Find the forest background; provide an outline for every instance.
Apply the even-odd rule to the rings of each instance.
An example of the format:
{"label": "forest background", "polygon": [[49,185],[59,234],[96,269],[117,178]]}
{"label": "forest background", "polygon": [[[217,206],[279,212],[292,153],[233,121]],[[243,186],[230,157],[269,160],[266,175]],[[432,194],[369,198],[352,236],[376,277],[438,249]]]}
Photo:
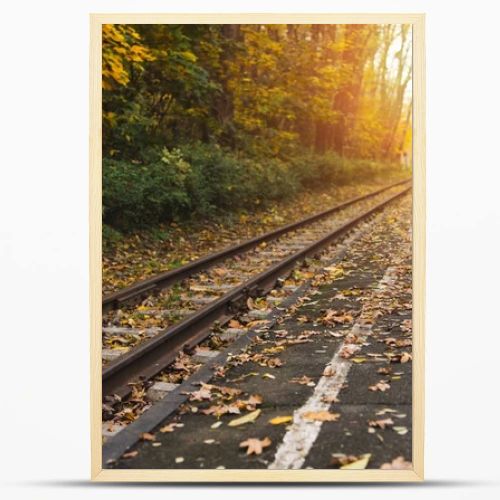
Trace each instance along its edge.
{"label": "forest background", "polygon": [[411,152],[411,25],[160,25],[103,25],[102,81],[103,111],[103,233],[105,245],[119,234],[151,227],[159,223],[216,217],[220,214],[249,210],[292,197],[299,192],[379,178],[387,180],[408,175]]}

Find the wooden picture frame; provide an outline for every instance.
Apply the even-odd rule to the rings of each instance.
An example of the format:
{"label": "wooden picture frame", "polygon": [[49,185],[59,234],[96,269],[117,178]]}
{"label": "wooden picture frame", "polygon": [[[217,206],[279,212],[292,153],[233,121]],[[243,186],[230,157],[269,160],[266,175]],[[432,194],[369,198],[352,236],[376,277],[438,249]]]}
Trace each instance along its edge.
{"label": "wooden picture frame", "polygon": [[[90,344],[91,382],[91,478],[96,481],[229,482],[348,482],[422,481],[424,477],[424,332],[425,298],[425,89],[424,14],[152,14],[91,14],[90,19],[90,259],[90,299],[91,321]],[[413,470],[192,470],[115,470],[103,468],[101,453],[101,323],[102,319],[101,304],[101,255],[102,208],[101,163],[101,66],[101,25],[115,23],[145,24],[166,23],[188,24],[265,23],[371,24],[389,24],[410,23],[413,28],[413,353]]]}

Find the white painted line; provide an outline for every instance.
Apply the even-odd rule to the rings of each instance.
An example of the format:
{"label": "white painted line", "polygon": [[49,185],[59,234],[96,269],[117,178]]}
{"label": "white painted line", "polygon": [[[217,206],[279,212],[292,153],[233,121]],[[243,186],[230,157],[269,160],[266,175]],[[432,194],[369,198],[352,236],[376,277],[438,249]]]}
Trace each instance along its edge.
{"label": "white painted line", "polygon": [[[302,416],[306,413],[313,412],[328,411],[332,403],[326,401],[336,398],[347,378],[352,362],[339,356],[344,348],[353,345],[343,342],[327,366],[331,366],[335,374],[331,376],[323,376],[319,381],[312,395],[303,406],[294,412],[293,422],[290,426],[277,450],[274,461],[267,468],[277,470],[300,469],[318,436],[323,422],[307,420]],[[350,331],[364,341],[371,332],[372,325],[361,325],[359,322],[363,317],[366,301],[357,320]],[[389,267],[378,284],[377,289],[384,290],[395,281],[395,268]]]}

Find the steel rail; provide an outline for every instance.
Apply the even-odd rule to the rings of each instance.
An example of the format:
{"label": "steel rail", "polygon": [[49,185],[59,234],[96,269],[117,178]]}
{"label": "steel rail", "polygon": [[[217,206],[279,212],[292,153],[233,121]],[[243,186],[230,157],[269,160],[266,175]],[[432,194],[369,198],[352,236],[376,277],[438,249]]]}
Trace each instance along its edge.
{"label": "steel rail", "polygon": [[360,201],[368,199],[396,186],[410,182],[410,178],[389,185],[367,194],[350,199],[335,206],[307,217],[299,221],[288,224],[266,233],[193,261],[178,268],[160,273],[150,278],[138,282],[103,297],[101,310],[105,313],[118,308],[123,304],[140,300],[150,294],[165,288],[202,270],[206,269],[223,260],[251,249],[264,242],[275,239],[284,234],[304,226]]}
{"label": "steel rail", "polygon": [[350,230],[359,223],[395,200],[412,190],[409,186],[347,222],[320,239],[289,256],[210,303],[178,323],[167,328],[154,337],[138,345],[116,360],[103,367],[102,378],[103,395],[116,394],[123,397],[130,393],[130,385],[152,377],[173,362],[179,352],[186,348],[191,349],[210,334],[210,327],[215,321],[223,322],[231,317],[233,312],[250,296],[259,295],[273,287],[277,279],[295,266],[297,262],[314,255]]}

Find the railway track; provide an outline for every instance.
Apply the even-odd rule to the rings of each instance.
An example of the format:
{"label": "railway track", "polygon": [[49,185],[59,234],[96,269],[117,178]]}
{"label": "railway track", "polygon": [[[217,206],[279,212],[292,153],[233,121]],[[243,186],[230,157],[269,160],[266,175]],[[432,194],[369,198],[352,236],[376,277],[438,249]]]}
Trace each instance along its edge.
{"label": "railway track", "polygon": [[[243,309],[249,298],[259,297],[270,291],[285,276],[301,262],[316,255],[348,233],[360,223],[409,191],[408,181],[402,181],[353,199],[309,217],[190,263],[175,270],[166,272],[104,297],[103,302],[103,344],[105,348],[113,342],[123,343],[126,348],[117,350],[121,355],[104,361],[102,380],[104,397],[126,398],[134,385],[152,379],[173,362],[180,352],[193,352],[194,348]],[[267,305],[278,304],[284,295],[276,293],[265,300]],[[263,311],[257,309],[250,312],[250,319],[257,320]]]}

